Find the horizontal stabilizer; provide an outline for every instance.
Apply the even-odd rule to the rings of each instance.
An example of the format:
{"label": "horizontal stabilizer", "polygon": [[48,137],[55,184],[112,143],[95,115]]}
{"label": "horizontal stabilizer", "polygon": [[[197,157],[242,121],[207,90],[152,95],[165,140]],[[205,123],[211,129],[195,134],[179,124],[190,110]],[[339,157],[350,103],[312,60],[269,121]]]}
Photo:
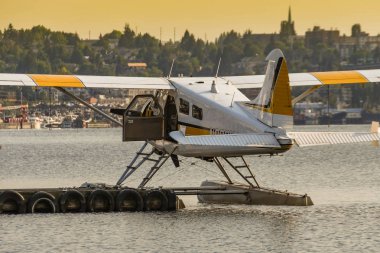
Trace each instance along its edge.
{"label": "horizontal stabilizer", "polygon": [[240,147],[268,147],[279,148],[281,147],[273,134],[264,133],[244,134],[237,134],[215,135],[187,136],[184,136],[183,132],[178,131],[170,132],[170,137],[171,137],[180,144],[188,145],[209,146],[221,146]]}
{"label": "horizontal stabilizer", "polygon": [[378,133],[374,133],[342,132],[288,132],[288,136],[295,140],[296,144],[301,147],[304,146],[328,145],[336,144],[340,144],[357,143],[366,142],[379,141],[380,137]]}

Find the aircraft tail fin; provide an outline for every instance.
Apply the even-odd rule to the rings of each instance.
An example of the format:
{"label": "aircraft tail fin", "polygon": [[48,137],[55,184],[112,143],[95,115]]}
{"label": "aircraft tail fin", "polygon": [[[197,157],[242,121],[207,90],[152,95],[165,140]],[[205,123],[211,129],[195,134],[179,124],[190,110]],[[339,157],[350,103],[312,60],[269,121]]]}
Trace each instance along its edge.
{"label": "aircraft tail fin", "polygon": [[288,70],[286,61],[281,49],[275,49],[268,55],[266,59],[268,62],[265,78],[262,89],[256,98],[249,103],[253,110],[256,117],[264,123],[272,127],[291,127],[293,124],[293,112]]}

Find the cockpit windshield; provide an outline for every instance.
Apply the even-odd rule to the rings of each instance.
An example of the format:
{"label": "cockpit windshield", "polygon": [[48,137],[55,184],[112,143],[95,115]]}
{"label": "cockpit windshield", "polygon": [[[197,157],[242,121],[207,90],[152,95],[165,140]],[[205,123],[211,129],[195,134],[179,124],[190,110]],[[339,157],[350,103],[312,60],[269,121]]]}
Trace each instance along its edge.
{"label": "cockpit windshield", "polygon": [[128,110],[137,111],[143,113],[143,112],[148,105],[149,103],[153,101],[153,98],[151,97],[135,97],[131,103],[128,108]]}

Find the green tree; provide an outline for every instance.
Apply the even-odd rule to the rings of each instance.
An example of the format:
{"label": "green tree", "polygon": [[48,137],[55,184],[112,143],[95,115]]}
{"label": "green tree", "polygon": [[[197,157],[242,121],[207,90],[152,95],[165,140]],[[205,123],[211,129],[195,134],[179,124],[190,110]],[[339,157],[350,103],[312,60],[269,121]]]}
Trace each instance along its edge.
{"label": "green tree", "polygon": [[380,63],[380,47],[378,46],[371,52],[372,58],[373,56],[373,61],[376,63]]}
{"label": "green tree", "polygon": [[73,50],[71,57],[71,62],[73,63],[82,64],[84,62],[84,58],[83,53],[81,49],[77,47],[76,46]]}
{"label": "green tree", "polygon": [[180,42],[180,48],[186,51],[191,52],[195,49],[196,45],[196,41],[194,35],[192,34],[187,30],[186,30]]}
{"label": "green tree", "polygon": [[122,32],[115,30],[111,31],[113,32],[104,35],[103,38],[108,40],[113,39],[120,39],[122,36],[123,35]]}
{"label": "green tree", "polygon": [[8,28],[4,30],[4,34],[3,35],[4,39],[7,39],[17,41],[18,35],[18,31],[16,31],[11,23],[8,26]]}
{"label": "green tree", "polygon": [[133,48],[135,44],[134,42],[135,36],[135,32],[130,28],[128,24],[126,24],[124,30],[123,34],[122,35],[119,40],[118,46],[121,47],[129,48]]}

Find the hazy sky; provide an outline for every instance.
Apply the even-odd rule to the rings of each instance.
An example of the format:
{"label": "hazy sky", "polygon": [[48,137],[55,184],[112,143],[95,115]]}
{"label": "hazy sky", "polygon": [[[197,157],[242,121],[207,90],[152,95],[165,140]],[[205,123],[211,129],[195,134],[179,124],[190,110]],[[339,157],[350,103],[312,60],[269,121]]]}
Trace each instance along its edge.
{"label": "hazy sky", "polygon": [[91,38],[95,38],[114,29],[122,30],[126,23],[139,32],[147,32],[158,38],[160,37],[160,26],[162,30],[162,39],[167,40],[174,37],[174,26],[176,30],[176,39],[182,36],[183,32],[188,29],[198,37],[202,38],[213,39],[222,32],[233,29],[240,32],[250,29],[255,33],[271,33],[279,31],[280,21],[286,19],[289,5],[291,5],[293,17],[297,33],[302,34],[316,24],[326,29],[337,28],[343,33],[349,35],[352,24],[360,22],[363,30],[373,35],[380,34],[380,0],[374,0],[237,0],[144,0],[109,0],[105,1],[85,0],[0,0],[0,29],[6,28],[10,22],[17,28],[29,28],[35,25],[41,24],[53,30],[61,30],[71,32],[76,32],[83,38],[88,38],[91,30]]}

